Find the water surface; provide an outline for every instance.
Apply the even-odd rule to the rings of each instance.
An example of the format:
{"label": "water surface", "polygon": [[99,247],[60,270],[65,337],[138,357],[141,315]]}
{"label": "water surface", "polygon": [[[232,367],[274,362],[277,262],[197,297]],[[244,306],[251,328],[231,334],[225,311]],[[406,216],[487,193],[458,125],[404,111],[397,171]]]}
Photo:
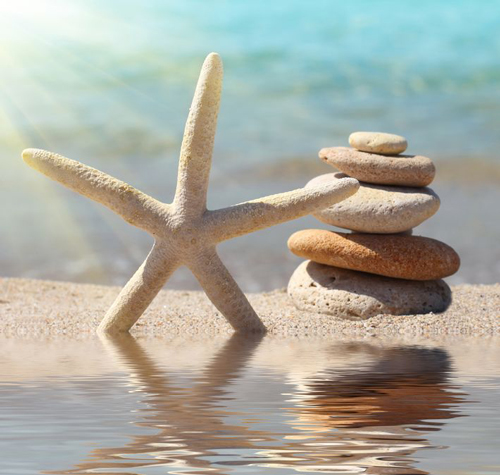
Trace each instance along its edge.
{"label": "water surface", "polygon": [[[104,209],[66,190],[25,166],[19,154],[26,147],[48,148],[111,174],[167,203],[173,196],[182,132],[201,64],[208,52],[219,51],[225,63],[225,78],[208,205],[215,208],[304,185],[312,176],[332,170],[315,166],[320,147],[347,144],[347,135],[356,130],[379,130],[403,134],[410,142],[409,152],[431,156],[438,164],[438,179],[433,186],[443,202],[440,212],[415,232],[446,241],[462,255],[462,269],[449,283],[491,283],[500,281],[500,220],[492,203],[500,201],[500,87],[500,3],[496,0],[415,1],[323,0],[228,1],[176,0],[123,1],[119,0],[21,0],[0,3],[0,124],[0,267],[2,275],[124,285],[146,256],[152,241]],[[323,225],[313,220],[230,243],[220,251],[245,292],[284,287],[298,262],[286,250],[286,238],[298,228]],[[197,288],[188,274],[175,274],[170,288]],[[303,165],[298,173],[290,173],[297,162]]]}
{"label": "water surface", "polygon": [[66,340],[3,340],[0,349],[0,473],[5,475],[109,473],[133,475],[168,474],[290,474],[294,473],[377,474],[489,475],[499,473],[498,442],[500,435],[500,347],[498,340],[398,343],[363,341],[248,339],[236,337],[208,341],[111,339],[78,341]]}

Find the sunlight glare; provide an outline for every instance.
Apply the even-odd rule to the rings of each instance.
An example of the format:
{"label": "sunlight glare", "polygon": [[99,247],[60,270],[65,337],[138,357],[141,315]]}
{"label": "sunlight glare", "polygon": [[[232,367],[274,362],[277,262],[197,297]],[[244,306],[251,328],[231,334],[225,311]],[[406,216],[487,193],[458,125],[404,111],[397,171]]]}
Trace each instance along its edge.
{"label": "sunlight glare", "polygon": [[60,0],[17,0],[14,2],[10,0],[0,0],[0,17],[3,22],[9,22],[35,19],[44,21],[48,19],[56,17],[59,19],[69,13],[73,10],[68,3]]}

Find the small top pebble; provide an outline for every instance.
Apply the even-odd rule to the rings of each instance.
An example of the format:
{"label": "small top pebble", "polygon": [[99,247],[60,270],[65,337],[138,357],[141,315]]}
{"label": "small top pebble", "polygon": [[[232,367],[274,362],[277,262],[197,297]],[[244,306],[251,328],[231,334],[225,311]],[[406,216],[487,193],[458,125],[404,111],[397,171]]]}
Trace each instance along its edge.
{"label": "small top pebble", "polygon": [[407,141],[404,137],[392,134],[376,132],[354,132],[349,137],[349,144],[354,148],[361,151],[389,155],[396,155],[405,151],[407,147]]}

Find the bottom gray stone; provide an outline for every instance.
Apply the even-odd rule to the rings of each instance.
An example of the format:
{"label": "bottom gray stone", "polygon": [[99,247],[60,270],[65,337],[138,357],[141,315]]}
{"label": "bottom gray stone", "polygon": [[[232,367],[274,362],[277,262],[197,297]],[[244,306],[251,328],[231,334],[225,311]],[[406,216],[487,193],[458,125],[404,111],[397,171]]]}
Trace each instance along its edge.
{"label": "bottom gray stone", "polygon": [[418,314],[444,311],[451,302],[451,291],[449,287],[443,280],[423,281],[415,281],[391,278],[319,264],[311,261],[305,261],[295,270],[288,284],[288,294],[298,309],[317,313],[326,314],[342,318],[355,319],[364,319],[381,314],[401,315]]}

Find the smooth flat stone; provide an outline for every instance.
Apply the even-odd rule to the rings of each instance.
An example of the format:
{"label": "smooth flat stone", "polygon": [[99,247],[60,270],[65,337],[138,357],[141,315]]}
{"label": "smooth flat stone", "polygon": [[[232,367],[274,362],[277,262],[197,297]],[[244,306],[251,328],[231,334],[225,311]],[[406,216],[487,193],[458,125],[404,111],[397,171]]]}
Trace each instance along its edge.
{"label": "smooth flat stone", "polygon": [[386,277],[319,264],[311,261],[304,261],[294,272],[288,284],[288,294],[298,309],[348,319],[364,319],[381,314],[400,315],[422,314],[432,312],[443,312],[451,302],[451,290],[443,280],[415,281]]}
{"label": "smooth flat stone", "polygon": [[319,156],[325,162],[352,177],[365,182],[376,184],[421,187],[429,185],[433,181],[436,171],[433,162],[427,157],[415,155],[385,156],[365,152],[346,147],[333,147],[320,149]]}
{"label": "smooth flat stone", "polygon": [[378,132],[354,132],[349,137],[349,144],[354,148],[358,150],[373,153],[391,155],[396,155],[405,151],[407,147],[407,140],[403,137],[398,135]]}
{"label": "smooth flat stone", "polygon": [[419,280],[436,280],[452,275],[459,269],[460,259],[457,253],[449,246],[439,241],[430,238],[418,236],[337,233],[324,230],[310,229],[294,233],[288,240],[288,247],[296,255],[319,263],[342,268],[402,279]]}
{"label": "smooth flat stone", "polygon": [[[357,192],[345,200],[313,214],[320,221],[330,225],[360,232],[390,234],[404,232],[417,226],[435,214],[440,206],[440,199],[430,188],[389,187],[391,186],[370,185],[361,182]],[[342,178],[345,174],[337,173],[332,173],[319,176],[307,183],[306,188]]]}

